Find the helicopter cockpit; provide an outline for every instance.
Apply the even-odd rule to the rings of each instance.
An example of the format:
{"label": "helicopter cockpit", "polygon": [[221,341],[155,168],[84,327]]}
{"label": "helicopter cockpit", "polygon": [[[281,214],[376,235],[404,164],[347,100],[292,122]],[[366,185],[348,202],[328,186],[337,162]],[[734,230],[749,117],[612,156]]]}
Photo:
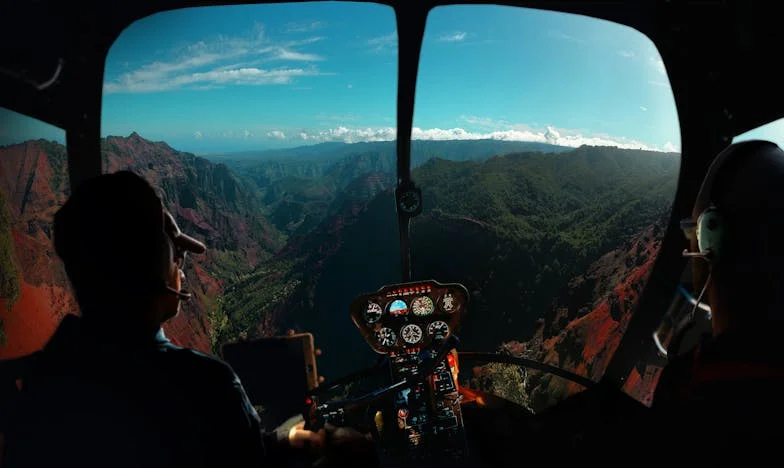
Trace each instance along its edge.
{"label": "helicopter cockpit", "polygon": [[0,61],[0,359],[20,358],[41,348],[64,315],[77,312],[78,305],[51,244],[51,218],[76,186],[96,175],[131,169],[153,185],[181,228],[207,245],[208,253],[185,264],[185,281],[194,299],[163,327],[174,343],[225,358],[239,374],[263,420],[275,427],[296,412],[313,431],[328,425],[351,427],[372,436],[382,466],[508,466],[520,460],[499,449],[525,440],[545,451],[576,452],[646,414],[663,367],[710,332],[710,308],[691,285],[680,222],[689,217],[701,178],[715,155],[732,142],[759,136],[777,141],[777,126],[753,130],[782,116],[783,103],[774,77],[737,72],[775,48],[759,6],[732,2],[646,2],[454,4],[447,2],[328,2],[258,3],[172,0],[96,7],[88,17],[76,6],[44,1],[15,6],[4,34],[12,39],[31,18],[46,26],[40,37],[5,41],[20,48]]}

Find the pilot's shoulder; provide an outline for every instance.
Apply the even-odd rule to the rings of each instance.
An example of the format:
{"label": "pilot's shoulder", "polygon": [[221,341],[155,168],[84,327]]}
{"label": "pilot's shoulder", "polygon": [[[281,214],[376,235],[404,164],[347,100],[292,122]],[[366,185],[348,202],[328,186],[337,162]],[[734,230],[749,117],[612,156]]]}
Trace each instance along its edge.
{"label": "pilot's shoulder", "polygon": [[201,379],[215,379],[228,380],[232,382],[239,382],[238,377],[229,364],[217,357],[193,349],[176,346],[167,346],[167,350],[188,373],[193,373]]}

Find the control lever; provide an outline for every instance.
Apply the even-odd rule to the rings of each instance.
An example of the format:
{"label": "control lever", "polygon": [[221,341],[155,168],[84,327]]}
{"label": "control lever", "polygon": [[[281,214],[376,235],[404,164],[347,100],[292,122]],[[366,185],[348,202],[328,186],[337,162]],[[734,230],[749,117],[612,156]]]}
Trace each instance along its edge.
{"label": "control lever", "polygon": [[[327,402],[316,407],[316,411],[322,414],[340,410],[348,410],[363,406],[374,401],[379,400],[393,392],[410,389],[425,382],[433,373],[438,364],[444,359],[449,352],[459,344],[459,338],[455,335],[450,335],[441,345],[435,357],[430,360],[423,368],[424,372],[412,380],[404,379],[391,385],[362,396],[353,399],[341,400]],[[321,422],[317,421],[312,430],[319,430]]]}
{"label": "control lever", "polygon": [[424,382],[428,377],[432,375],[438,365],[446,356],[450,351],[458,346],[460,341],[457,336],[452,334],[443,342],[434,358],[424,367],[424,371],[420,379],[415,383],[418,384]]}

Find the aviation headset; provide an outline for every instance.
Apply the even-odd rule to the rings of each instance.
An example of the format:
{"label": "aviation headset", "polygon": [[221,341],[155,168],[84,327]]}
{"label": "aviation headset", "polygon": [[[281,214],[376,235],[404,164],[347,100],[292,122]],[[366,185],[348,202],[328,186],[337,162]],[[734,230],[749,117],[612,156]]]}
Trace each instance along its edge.
{"label": "aviation headset", "polygon": [[[708,206],[698,215],[696,225],[688,226],[693,228],[693,234],[696,238],[698,248],[698,252],[683,251],[684,257],[702,258],[712,267],[716,266],[726,253],[726,245],[731,234],[726,218],[721,209],[714,201],[714,190],[716,186],[723,187],[727,185],[727,177],[730,169],[738,164],[743,157],[747,158],[757,151],[754,146],[772,145],[772,143],[761,141],[750,141],[732,145],[721,152],[711,164],[701,186],[694,204]],[[682,222],[682,228],[685,224],[692,224],[690,219]]]}
{"label": "aviation headset", "polygon": [[728,243],[732,241],[733,228],[727,220],[719,205],[714,202],[714,190],[717,186],[723,188],[727,187],[731,171],[739,169],[740,162],[753,158],[764,150],[774,150],[780,153],[781,149],[771,142],[759,140],[753,140],[732,145],[721,152],[710,166],[696,199],[695,203],[707,206],[699,215],[693,231],[697,241],[698,251],[692,252],[684,251],[684,256],[702,258],[712,267],[719,263],[727,254]]}
{"label": "aviation headset", "polygon": [[724,240],[726,228],[725,221],[720,209],[712,204],[700,214],[696,223],[695,232],[698,248],[698,252],[691,252],[685,251],[683,256],[703,258],[712,266],[718,263],[722,255],[722,247]]}

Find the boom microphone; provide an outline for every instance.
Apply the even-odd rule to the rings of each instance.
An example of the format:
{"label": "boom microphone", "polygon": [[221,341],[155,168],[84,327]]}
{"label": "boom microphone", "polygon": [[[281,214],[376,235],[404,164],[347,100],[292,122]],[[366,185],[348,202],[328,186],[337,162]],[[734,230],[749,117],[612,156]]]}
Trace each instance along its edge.
{"label": "boom microphone", "polygon": [[664,357],[668,357],[668,353],[667,350],[663,344],[664,339],[676,328],[678,320],[677,316],[683,304],[684,300],[683,295],[677,292],[671,304],[660,325],[653,334],[653,340],[660,354]]}
{"label": "boom microphone", "polygon": [[711,257],[711,253],[710,251],[704,252],[691,252],[686,249],[682,252],[682,257],[693,258],[703,258],[707,259]]}
{"label": "boom microphone", "polygon": [[180,300],[186,302],[190,300],[192,298],[192,294],[186,290],[182,290],[178,291],[173,288],[166,286],[166,290],[171,293],[178,296]]}

